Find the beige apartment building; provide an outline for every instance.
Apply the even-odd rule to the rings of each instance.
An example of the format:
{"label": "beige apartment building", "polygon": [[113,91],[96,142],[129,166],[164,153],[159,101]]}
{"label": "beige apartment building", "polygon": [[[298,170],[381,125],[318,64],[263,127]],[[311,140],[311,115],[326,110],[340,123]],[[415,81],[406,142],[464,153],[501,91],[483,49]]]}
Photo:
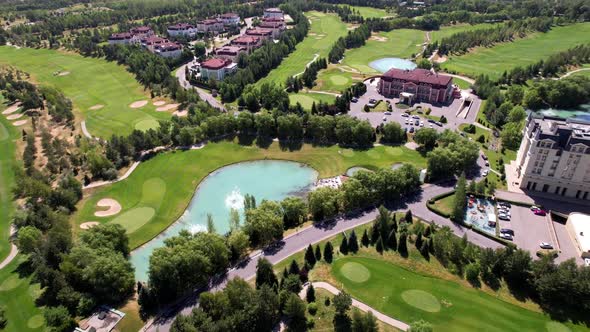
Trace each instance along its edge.
{"label": "beige apartment building", "polygon": [[525,126],[523,139],[517,155],[516,164],[516,170],[520,183],[520,189],[527,191],[536,191],[571,198],[590,200],[590,123],[579,120],[550,117],[536,118],[530,115]]}

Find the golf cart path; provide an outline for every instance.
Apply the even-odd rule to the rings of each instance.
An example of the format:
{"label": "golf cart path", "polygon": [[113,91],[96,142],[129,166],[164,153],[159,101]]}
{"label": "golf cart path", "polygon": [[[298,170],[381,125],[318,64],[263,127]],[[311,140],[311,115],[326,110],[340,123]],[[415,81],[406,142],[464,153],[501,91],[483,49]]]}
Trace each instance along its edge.
{"label": "golf cart path", "polygon": [[570,71],[559,77],[559,79],[562,79],[570,76],[576,73],[584,71],[589,71],[590,69],[590,68],[581,68],[574,70]]}
{"label": "golf cart path", "polygon": [[1,262],[0,263],[0,269],[2,269],[6,266],[11,263],[13,259],[17,256],[18,252],[18,250],[17,246],[13,243],[11,243],[11,249],[9,255]]}
{"label": "golf cart path", "polygon": [[[317,54],[314,54],[314,58],[309,62],[306,64],[305,69],[306,69],[315,61],[319,58],[319,54],[315,53]],[[301,72],[294,75],[293,76],[293,77],[297,77],[301,75],[305,72],[305,70]]]}
{"label": "golf cart path", "polygon": [[81,129],[84,135],[85,136],[90,139],[93,139],[93,137],[89,132],[87,129],[85,121],[81,121]]}
{"label": "golf cart path", "polygon": [[471,84],[475,84],[475,80],[466,76],[454,74],[447,73],[441,72],[441,74],[448,76],[450,76],[456,78],[461,79]]}
{"label": "golf cart path", "polygon": [[[395,319],[380,312],[371,307],[364,303],[352,298],[352,306],[357,308],[364,312],[372,312],[375,317],[381,321],[385,323],[403,331],[407,331],[410,326],[402,321]],[[332,285],[326,282],[313,282],[313,288],[320,288],[328,291],[334,295],[338,295],[340,292],[340,290]],[[299,295],[303,299],[305,298],[309,283],[306,283],[303,288]]]}

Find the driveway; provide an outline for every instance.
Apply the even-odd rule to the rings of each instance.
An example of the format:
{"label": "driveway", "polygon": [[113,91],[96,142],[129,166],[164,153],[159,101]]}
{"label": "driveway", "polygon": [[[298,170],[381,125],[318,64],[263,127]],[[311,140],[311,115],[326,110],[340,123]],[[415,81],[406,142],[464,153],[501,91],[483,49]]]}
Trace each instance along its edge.
{"label": "driveway", "polygon": [[190,84],[186,78],[185,69],[188,64],[185,64],[178,68],[175,74],[181,86],[186,89],[191,89],[191,88],[195,89],[198,93],[200,98],[210,104],[210,105],[223,111],[227,111],[226,110],[222,103],[214,97],[206,90],[198,87],[194,87]]}

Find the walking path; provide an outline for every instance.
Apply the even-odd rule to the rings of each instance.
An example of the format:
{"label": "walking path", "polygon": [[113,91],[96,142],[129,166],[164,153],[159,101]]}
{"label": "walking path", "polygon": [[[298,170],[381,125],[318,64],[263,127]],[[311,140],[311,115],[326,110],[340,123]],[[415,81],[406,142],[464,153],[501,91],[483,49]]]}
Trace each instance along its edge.
{"label": "walking path", "polygon": [[[313,62],[317,60],[318,57],[319,59],[319,54],[315,53],[317,54],[314,54],[314,57],[311,61],[306,64],[305,69],[307,69]],[[294,75],[292,76],[295,77],[302,75],[305,71],[305,70],[301,72]]]}
{"label": "walking path", "polygon": [[125,174],[118,178],[114,180],[108,181],[98,181],[92,182],[89,184],[85,186],[83,186],[83,189],[89,189],[115,183],[124,180],[129,177],[134,170],[139,166],[140,162],[141,161],[135,161],[131,166],[125,173]]}
{"label": "walking path", "polygon": [[576,73],[584,71],[590,71],[590,68],[578,68],[580,69],[573,70],[566,73],[558,78],[558,79],[562,79],[570,76]]}
{"label": "walking path", "polygon": [[[198,92],[200,98],[205,101],[209,103],[210,105],[223,111],[227,111],[226,110],[223,104],[209,93],[209,92],[202,88],[196,87],[196,91]],[[188,64],[185,64],[178,68],[175,74],[180,84],[183,88],[187,89],[194,88],[186,78],[185,69]]]}
{"label": "walking path", "polygon": [[[399,320],[397,320],[378,311],[364,303],[352,298],[352,306],[357,308],[364,312],[372,312],[375,317],[379,320],[394,327],[403,331],[407,331],[411,327],[407,324]],[[332,285],[326,282],[313,282],[313,287],[316,289],[320,288],[328,291],[334,295],[338,295],[340,292],[340,290]],[[305,298],[307,289],[309,287],[309,283],[306,283],[303,288],[299,295],[303,299]]]}
{"label": "walking path", "polygon": [[446,73],[440,73],[442,74],[456,78],[461,79],[471,84],[475,84],[475,80],[471,78],[461,75]]}
{"label": "walking path", "polygon": [[[0,263],[0,269],[2,269],[13,261],[13,259],[17,256],[18,252],[18,248],[15,244],[11,242],[11,249],[8,256],[1,262]],[[16,228],[12,225],[11,224],[10,231],[10,239],[14,236],[16,232]]]}
{"label": "walking path", "polygon": [[87,129],[85,121],[81,121],[81,129],[84,135],[85,136],[90,139],[92,139],[94,138],[89,132]]}

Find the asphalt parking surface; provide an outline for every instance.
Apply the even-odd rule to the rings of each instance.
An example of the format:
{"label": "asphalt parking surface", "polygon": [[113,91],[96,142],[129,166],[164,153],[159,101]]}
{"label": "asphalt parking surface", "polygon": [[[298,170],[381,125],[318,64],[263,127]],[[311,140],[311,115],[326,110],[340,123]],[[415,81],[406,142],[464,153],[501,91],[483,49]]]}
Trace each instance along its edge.
{"label": "asphalt parking surface", "polygon": [[524,207],[512,204],[510,209],[511,215],[511,221],[506,221],[498,219],[500,223],[500,228],[508,228],[514,230],[514,237],[513,242],[520,248],[529,251],[534,258],[536,252],[541,249],[539,245],[542,242],[546,242],[551,244],[556,248],[556,244],[552,242],[548,224],[545,216],[536,216],[528,207]]}

